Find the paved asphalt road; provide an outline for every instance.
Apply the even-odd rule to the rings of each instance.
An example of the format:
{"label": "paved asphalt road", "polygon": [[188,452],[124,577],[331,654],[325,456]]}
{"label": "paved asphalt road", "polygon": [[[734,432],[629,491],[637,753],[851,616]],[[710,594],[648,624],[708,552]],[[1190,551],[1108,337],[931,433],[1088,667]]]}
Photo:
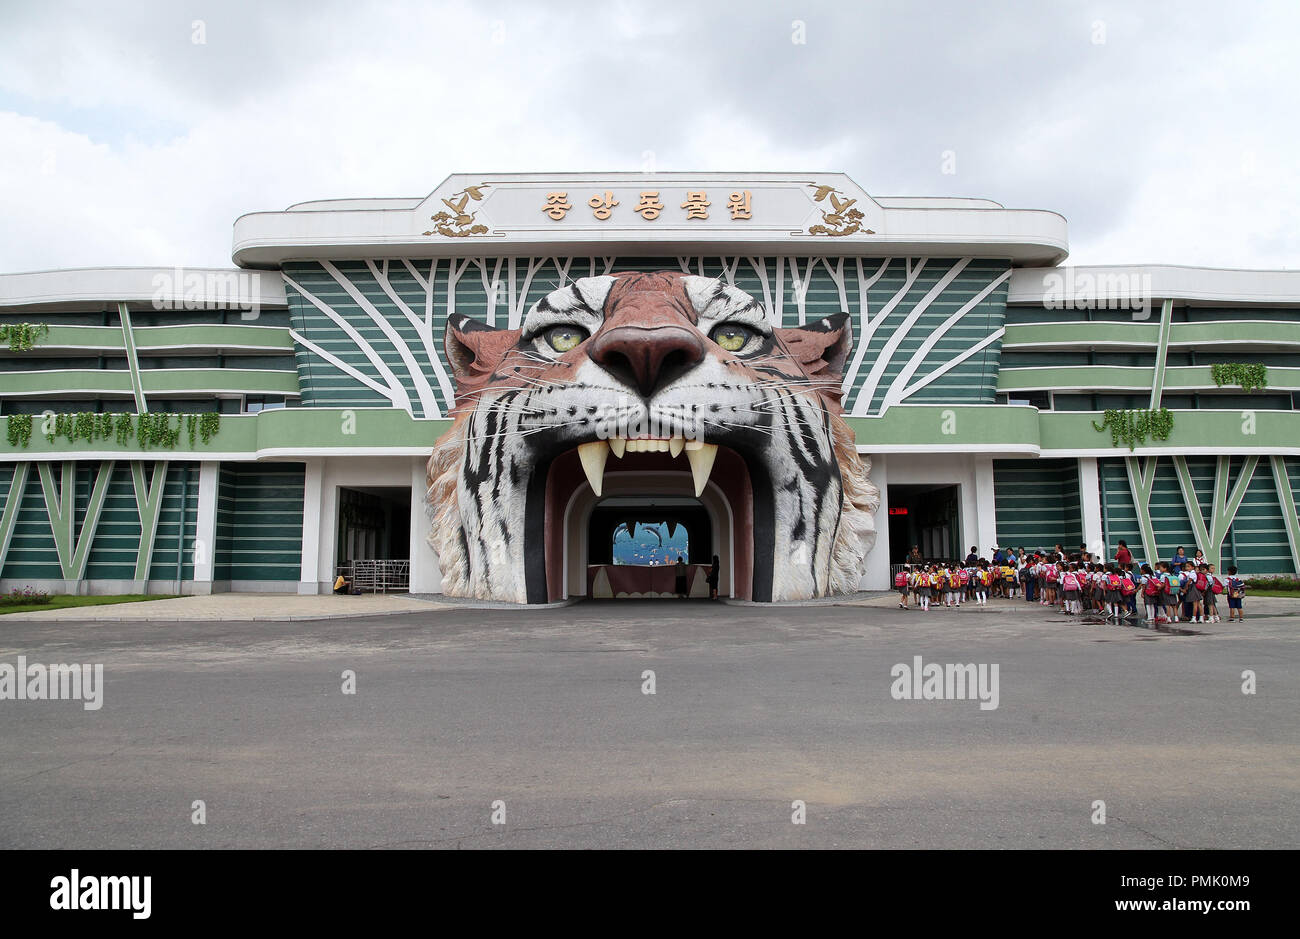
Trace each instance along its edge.
{"label": "paved asphalt road", "polygon": [[[742,847],[1211,848],[1300,846],[1300,616],[1261,617],[1215,636],[1172,637],[1132,628],[1068,623],[1036,606],[923,614],[870,606],[754,607],[688,601],[617,601],[535,611],[457,609],[363,619],[284,623],[0,623],[0,662],[103,662],[104,707],[93,712],[72,701],[0,701],[0,848],[295,847]],[[998,664],[999,707],[982,711],[978,701],[900,701],[891,697],[890,667],[921,655],[925,662]],[[1242,672],[1257,672],[1258,694],[1242,694]],[[791,824],[793,800],[806,802],[806,825]],[[342,672],[356,672],[356,695],[342,694]],[[206,805],[206,825],[191,823],[194,800]],[[644,670],[655,671],[655,695],[642,694]],[[490,823],[495,800],[505,803],[505,825]],[[1106,824],[1093,824],[1094,800],[1105,801]]]}

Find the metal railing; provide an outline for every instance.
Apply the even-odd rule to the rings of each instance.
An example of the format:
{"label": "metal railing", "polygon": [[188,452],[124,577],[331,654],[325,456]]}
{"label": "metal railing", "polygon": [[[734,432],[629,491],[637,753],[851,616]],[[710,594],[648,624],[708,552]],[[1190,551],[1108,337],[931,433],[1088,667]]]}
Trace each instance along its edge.
{"label": "metal railing", "polygon": [[353,589],[363,592],[380,593],[409,591],[410,577],[410,560],[374,559],[359,559],[339,565],[338,571],[350,582]]}

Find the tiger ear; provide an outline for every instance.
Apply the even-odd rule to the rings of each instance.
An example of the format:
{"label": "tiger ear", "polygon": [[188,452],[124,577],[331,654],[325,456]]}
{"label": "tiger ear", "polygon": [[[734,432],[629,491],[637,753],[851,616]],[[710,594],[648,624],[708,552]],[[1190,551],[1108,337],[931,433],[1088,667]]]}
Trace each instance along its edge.
{"label": "tiger ear", "polygon": [[447,359],[458,382],[469,382],[489,376],[509,350],[517,345],[521,336],[521,329],[502,329],[484,324],[460,314],[449,317],[444,338],[444,347]]}
{"label": "tiger ear", "polygon": [[835,313],[798,327],[775,329],[776,334],[812,378],[837,383],[842,379],[844,366],[852,347],[852,331],[848,313]]}

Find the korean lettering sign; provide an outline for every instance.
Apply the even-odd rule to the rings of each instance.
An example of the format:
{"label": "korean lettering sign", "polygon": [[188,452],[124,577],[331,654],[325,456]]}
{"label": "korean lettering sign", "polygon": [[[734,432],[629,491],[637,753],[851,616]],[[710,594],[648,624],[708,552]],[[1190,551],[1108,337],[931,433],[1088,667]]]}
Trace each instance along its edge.
{"label": "korean lettering sign", "polygon": [[663,220],[670,224],[674,222],[706,221],[712,218],[728,221],[746,221],[753,218],[753,194],[751,190],[727,190],[716,195],[721,208],[714,209],[715,202],[707,190],[692,189],[670,195],[668,191],[649,189],[637,191],[635,200],[621,199],[608,189],[589,193],[566,190],[544,192],[539,210],[554,222],[562,222],[571,216],[584,217],[586,212],[574,206],[586,205],[592,219],[599,222],[614,220],[631,221],[636,215],[648,222]]}

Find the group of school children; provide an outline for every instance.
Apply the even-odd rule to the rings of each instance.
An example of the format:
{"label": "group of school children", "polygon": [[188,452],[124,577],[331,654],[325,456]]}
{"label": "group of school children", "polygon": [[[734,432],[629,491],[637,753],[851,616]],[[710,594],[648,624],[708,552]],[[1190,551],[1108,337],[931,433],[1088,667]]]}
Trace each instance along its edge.
{"label": "group of school children", "polygon": [[[1011,555],[994,562],[969,556],[963,564],[938,562],[904,565],[893,578],[901,609],[910,609],[909,600],[926,613],[932,605],[958,610],[964,601],[983,608],[990,595],[1014,599],[1021,580],[1026,584],[1026,599],[1055,607],[1066,616],[1096,615],[1111,623],[1139,619],[1138,602],[1142,602],[1146,621],[1153,624],[1186,622],[1197,623],[1221,622],[1219,599],[1226,599],[1230,619],[1244,619],[1243,601],[1247,586],[1233,566],[1223,578],[1199,556],[1187,560],[1180,551],[1172,561],[1138,565],[1127,556],[1126,563],[1066,559],[1063,554],[1030,555],[1019,562]],[[1121,557],[1129,554],[1122,546]]]}
{"label": "group of school children", "polygon": [[950,564],[939,562],[929,564],[907,565],[895,575],[895,587],[900,593],[900,608],[908,609],[909,594],[919,609],[929,612],[932,603],[953,609],[960,608],[964,600],[979,606],[986,606],[989,595],[1013,598],[1017,587],[1017,573],[1009,564],[992,564],[981,558],[975,565]]}

